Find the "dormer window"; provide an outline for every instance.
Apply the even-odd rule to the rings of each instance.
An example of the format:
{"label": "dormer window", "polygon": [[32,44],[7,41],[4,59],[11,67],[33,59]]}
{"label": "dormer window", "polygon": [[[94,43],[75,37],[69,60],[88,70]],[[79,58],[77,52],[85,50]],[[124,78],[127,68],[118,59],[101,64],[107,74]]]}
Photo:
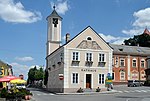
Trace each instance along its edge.
{"label": "dormer window", "polygon": [[121,49],[120,47],[119,51],[123,51],[122,47]]}

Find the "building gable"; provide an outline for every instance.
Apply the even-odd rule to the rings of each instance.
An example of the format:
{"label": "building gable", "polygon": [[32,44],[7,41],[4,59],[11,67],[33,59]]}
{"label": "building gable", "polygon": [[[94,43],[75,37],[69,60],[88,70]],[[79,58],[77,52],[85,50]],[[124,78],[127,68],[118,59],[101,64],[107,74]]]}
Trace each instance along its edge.
{"label": "building gable", "polygon": [[104,50],[112,50],[112,49],[99,34],[89,26],[86,28],[77,35],[71,40],[66,44],[66,47],[71,48],[76,48],[85,49],[89,49]]}

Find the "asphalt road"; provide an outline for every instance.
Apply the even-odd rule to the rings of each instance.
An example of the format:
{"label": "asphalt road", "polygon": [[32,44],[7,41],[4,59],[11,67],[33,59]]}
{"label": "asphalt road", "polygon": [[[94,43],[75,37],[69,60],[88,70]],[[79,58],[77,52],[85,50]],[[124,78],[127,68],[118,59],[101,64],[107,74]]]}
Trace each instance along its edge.
{"label": "asphalt road", "polygon": [[114,93],[106,93],[102,94],[98,93],[90,95],[91,94],[85,95],[57,95],[44,91],[37,89],[30,89],[33,94],[32,100],[33,99],[35,101],[150,101],[150,87],[135,87],[119,86],[114,86],[114,89],[118,91]]}

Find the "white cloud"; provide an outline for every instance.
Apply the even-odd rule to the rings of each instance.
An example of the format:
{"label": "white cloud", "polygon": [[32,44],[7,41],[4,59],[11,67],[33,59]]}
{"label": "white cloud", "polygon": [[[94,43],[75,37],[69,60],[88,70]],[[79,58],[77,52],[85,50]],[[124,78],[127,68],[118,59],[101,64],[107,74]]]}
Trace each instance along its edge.
{"label": "white cloud", "polygon": [[134,16],[135,20],[132,24],[132,26],[133,28],[129,30],[122,30],[123,33],[130,35],[135,35],[142,34],[144,30],[146,27],[150,27],[150,16],[149,18],[150,14],[150,8],[147,8],[143,9],[133,13],[133,18]]}
{"label": "white cloud", "polygon": [[101,33],[100,32],[100,36],[107,42],[115,44],[123,44],[123,41],[128,38],[124,37],[117,37],[109,35],[105,35]]}
{"label": "white cloud", "polygon": [[10,65],[11,65],[13,70],[13,74],[16,76],[20,76],[18,75],[23,74],[24,75],[24,79],[27,79],[27,74],[29,70],[29,66],[25,65],[23,65],[16,63],[10,63]]}
{"label": "white cloud", "polygon": [[150,8],[146,8],[146,9],[139,10],[138,12],[134,12],[133,16],[136,18],[135,23],[134,21],[133,26],[140,27],[147,27],[145,26],[150,27]]}
{"label": "white cloud", "polygon": [[[10,63],[11,67],[12,65],[13,72],[15,76],[20,76],[18,75],[23,74],[24,75],[24,79],[28,80],[27,79],[28,77],[28,73],[30,69],[30,68],[34,68],[35,66],[35,65],[31,66],[24,65],[14,62],[15,63]],[[36,66],[38,70],[40,67],[43,67],[45,70],[45,67],[43,66],[39,66],[37,64]]]}
{"label": "white cloud", "polygon": [[126,30],[122,30],[122,33],[133,36],[134,35],[138,35],[143,33],[144,29],[145,28],[133,28],[135,29]]}
{"label": "white cloud", "polygon": [[34,11],[36,12],[34,12],[28,11],[24,9],[24,7],[21,2],[19,2],[15,3],[14,0],[0,0],[0,18],[7,22],[20,23],[31,23],[35,22],[39,20],[41,20],[42,16],[41,18],[41,13],[39,12]]}
{"label": "white cloud", "polygon": [[55,5],[52,1],[51,3],[51,7],[54,7],[52,6],[56,5],[56,10],[59,14],[63,14],[63,15],[68,11],[70,7],[67,1],[57,0],[57,3]]}
{"label": "white cloud", "polygon": [[15,59],[19,61],[25,62],[29,61],[33,61],[35,59],[31,57],[16,57]]}

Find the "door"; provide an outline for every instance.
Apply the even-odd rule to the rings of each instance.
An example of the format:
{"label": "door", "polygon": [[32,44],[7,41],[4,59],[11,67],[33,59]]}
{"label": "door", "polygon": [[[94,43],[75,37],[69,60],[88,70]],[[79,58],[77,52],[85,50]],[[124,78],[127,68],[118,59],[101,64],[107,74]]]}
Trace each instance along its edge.
{"label": "door", "polygon": [[91,74],[86,74],[86,88],[91,88]]}

